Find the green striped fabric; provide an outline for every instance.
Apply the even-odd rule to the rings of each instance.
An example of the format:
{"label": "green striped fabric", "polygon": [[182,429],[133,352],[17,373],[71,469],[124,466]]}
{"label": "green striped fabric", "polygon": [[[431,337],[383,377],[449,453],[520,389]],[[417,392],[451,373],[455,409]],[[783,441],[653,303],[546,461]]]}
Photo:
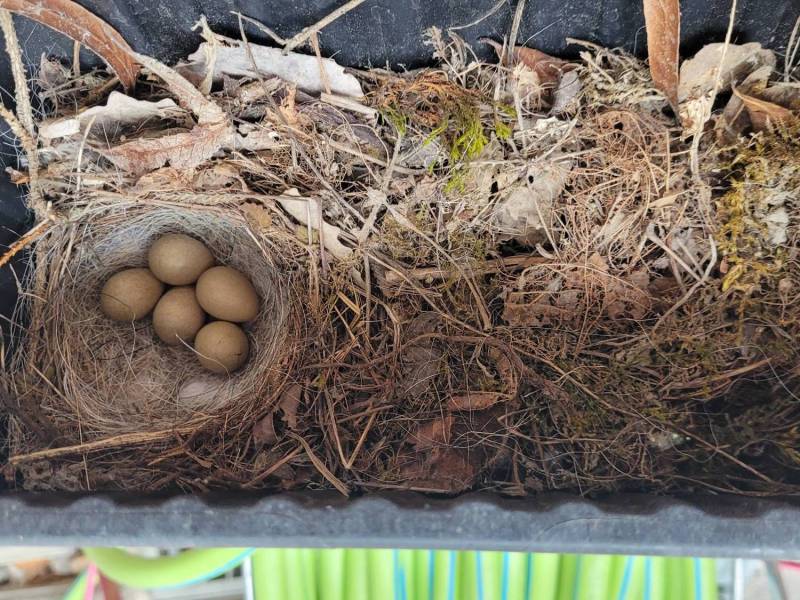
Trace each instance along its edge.
{"label": "green striped fabric", "polygon": [[717,600],[715,565],[711,559],[593,555],[573,555],[412,550],[338,549],[262,549],[253,554],[253,574],[256,600]]}

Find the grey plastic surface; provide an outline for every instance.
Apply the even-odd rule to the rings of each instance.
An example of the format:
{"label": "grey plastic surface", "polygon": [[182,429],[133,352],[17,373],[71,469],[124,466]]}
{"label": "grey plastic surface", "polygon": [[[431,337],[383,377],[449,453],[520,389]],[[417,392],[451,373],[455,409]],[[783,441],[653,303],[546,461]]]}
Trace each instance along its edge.
{"label": "grey plastic surface", "polygon": [[348,500],[325,491],[262,497],[233,495],[132,500],[128,497],[95,496],[77,497],[21,495],[0,496],[0,545],[152,545],[178,547],[207,546],[345,547],[429,548],[598,553],[677,554],[700,556],[786,558],[800,556],[800,519],[796,503],[742,498],[706,498],[699,503],[644,496],[617,496],[608,502],[593,502],[564,495],[547,495],[526,499],[503,499],[484,494],[473,494],[450,500],[429,498],[416,494],[375,495]]}

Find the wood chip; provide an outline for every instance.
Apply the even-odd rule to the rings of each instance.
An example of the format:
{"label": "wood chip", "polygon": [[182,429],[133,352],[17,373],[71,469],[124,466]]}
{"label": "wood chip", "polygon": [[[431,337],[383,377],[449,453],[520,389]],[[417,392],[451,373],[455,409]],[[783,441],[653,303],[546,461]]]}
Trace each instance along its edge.
{"label": "wood chip", "polygon": [[45,25],[86,46],[104,60],[115,73],[124,87],[131,90],[134,86],[139,70],[130,47],[121,35],[109,25],[86,9],[71,0],[0,0],[0,7]]}
{"label": "wood chip", "polygon": [[673,108],[677,109],[678,99],[679,71],[680,13],[679,0],[644,0],[644,11],[647,35],[649,63],[651,75],[656,88],[665,94]]}

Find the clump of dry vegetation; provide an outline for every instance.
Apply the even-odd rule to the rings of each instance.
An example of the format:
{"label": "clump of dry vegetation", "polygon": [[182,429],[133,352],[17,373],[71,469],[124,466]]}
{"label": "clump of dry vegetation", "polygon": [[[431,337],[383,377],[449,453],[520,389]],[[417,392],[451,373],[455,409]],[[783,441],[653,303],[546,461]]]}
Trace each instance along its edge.
{"label": "clump of dry vegetation", "polygon": [[[518,495],[557,489],[590,493],[623,490],[732,492],[757,495],[795,493],[800,469],[797,394],[798,284],[798,168],[793,86],[773,83],[774,54],[755,47],[718,91],[731,99],[698,130],[687,131],[640,59],[585,43],[577,61],[559,60],[528,48],[498,46],[498,64],[479,62],[458,36],[429,32],[436,67],[407,73],[343,70],[327,59],[309,57],[308,70],[280,77],[280,55],[243,41],[219,37],[204,26],[205,43],[189,60],[173,69],[135,54],[142,68],[133,97],[119,95],[112,73],[74,74],[56,62],[44,61],[36,85],[49,114],[36,125],[35,156],[16,177],[31,184],[31,205],[39,219],[13,356],[7,356],[3,379],[11,415],[9,480],[26,489],[92,489],[335,488],[344,493],[393,488],[450,494],[480,488]],[[248,334],[260,349],[239,378],[206,387],[201,405],[182,404],[181,390],[193,380],[180,349],[147,367],[147,330],[137,346],[122,346],[127,366],[98,350],[115,336],[79,298],[97,295],[104,242],[129,239],[134,224],[147,232],[125,257],[140,256],[148,234],[177,229],[205,237],[216,251],[237,259],[276,309]]]}

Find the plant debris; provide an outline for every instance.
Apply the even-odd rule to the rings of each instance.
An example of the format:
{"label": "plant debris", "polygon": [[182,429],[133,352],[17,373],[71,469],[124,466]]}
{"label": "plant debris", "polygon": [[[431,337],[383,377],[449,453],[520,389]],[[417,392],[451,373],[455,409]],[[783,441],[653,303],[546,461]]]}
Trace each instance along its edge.
{"label": "plant debris", "polygon": [[[480,62],[456,33],[427,32],[436,66],[408,72],[342,69],[329,59],[288,52],[314,31],[281,51],[215,35],[202,20],[204,42],[196,53],[173,69],[141,55],[128,54],[142,69],[135,97],[121,96],[111,73],[74,74],[44,60],[36,87],[48,110],[38,124],[37,162],[13,173],[16,181],[38,187],[37,219],[31,267],[23,283],[29,290],[11,334],[21,342],[2,370],[9,418],[10,483],[26,489],[337,489],[343,494],[400,488],[444,495],[483,489],[516,496],[557,489],[587,494],[623,491],[794,494],[800,490],[798,340],[800,333],[798,86],[777,79],[775,55],[756,44],[707,46],[677,69],[676,2],[649,2],[650,66],[625,52],[583,43],[579,60],[566,62],[536,50],[494,42],[499,64]],[[195,373],[187,348],[154,355],[148,329],[100,327],[84,299],[120,259],[132,265],[151,235],[166,230],[202,232],[212,250],[236,258],[271,307],[249,332],[256,358],[231,380]],[[714,94],[728,95],[725,105],[711,112]]]}

